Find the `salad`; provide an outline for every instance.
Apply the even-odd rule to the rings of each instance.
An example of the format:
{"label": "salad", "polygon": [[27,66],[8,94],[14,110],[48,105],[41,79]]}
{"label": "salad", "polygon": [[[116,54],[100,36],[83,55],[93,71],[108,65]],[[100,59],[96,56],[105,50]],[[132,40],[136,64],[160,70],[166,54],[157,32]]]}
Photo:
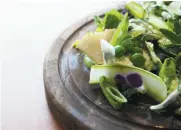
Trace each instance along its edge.
{"label": "salad", "polygon": [[166,109],[167,107],[174,106],[175,115],[181,115],[181,2],[161,1],[152,1],[139,3],[132,1],[125,4],[125,9],[119,10],[112,9],[103,16],[105,17],[94,16],[94,21],[96,25],[96,30],[93,32],[87,32],[82,38],[75,41],[73,47],[79,50],[84,54],[84,63],[87,68],[90,69],[90,77],[89,84],[99,84],[103,94],[113,108],[117,110],[127,103],[134,94],[145,94],[157,101],[157,104],[150,104],[150,110],[155,111]]}

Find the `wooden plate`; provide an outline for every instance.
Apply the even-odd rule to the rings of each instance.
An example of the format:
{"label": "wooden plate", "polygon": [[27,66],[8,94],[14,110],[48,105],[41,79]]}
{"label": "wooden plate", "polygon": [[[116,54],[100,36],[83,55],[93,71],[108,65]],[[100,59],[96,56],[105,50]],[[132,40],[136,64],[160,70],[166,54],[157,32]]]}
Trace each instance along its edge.
{"label": "wooden plate", "polygon": [[[131,130],[143,130],[168,129],[181,129],[181,120],[171,115],[161,115],[148,109],[150,104],[144,107],[140,105],[132,103],[126,104],[121,110],[117,111],[112,108],[104,98],[98,86],[91,86],[88,84],[89,76],[89,70],[84,66],[83,61],[83,57],[81,53],[77,50],[72,48],[72,43],[77,39],[82,37],[87,31],[91,31],[95,30],[95,25],[92,19],[94,15],[92,15],[82,19],[78,22],[65,30],[57,39],[52,46],[45,60],[44,65],[44,81],[46,94],[49,107],[58,122],[62,124],[66,130]],[[102,16],[108,10],[102,11],[102,12],[96,14]],[[123,5],[120,5],[114,8],[119,9],[123,7]],[[146,97],[141,97],[140,100],[144,102]]]}

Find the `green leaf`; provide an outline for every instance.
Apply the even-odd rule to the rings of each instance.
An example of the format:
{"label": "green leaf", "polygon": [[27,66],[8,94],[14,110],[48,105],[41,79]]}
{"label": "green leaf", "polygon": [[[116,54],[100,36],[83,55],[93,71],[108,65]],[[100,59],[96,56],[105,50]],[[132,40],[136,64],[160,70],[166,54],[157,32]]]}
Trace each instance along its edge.
{"label": "green leaf", "polygon": [[175,44],[180,44],[181,41],[180,40],[179,36],[178,36],[173,32],[169,30],[161,28],[160,31],[160,32],[172,42]]}
{"label": "green leaf", "polygon": [[164,80],[165,77],[171,77],[176,75],[176,65],[173,58],[169,58],[165,59],[165,60],[163,64],[159,73],[159,77],[160,77]]}
{"label": "green leaf", "polygon": [[176,33],[176,34],[181,36],[180,33],[181,35],[181,25],[177,20],[174,24],[174,30]]}
{"label": "green leaf", "polygon": [[133,52],[135,45],[133,41],[132,42],[132,38],[129,38],[125,39],[122,43],[121,41],[121,45],[125,48],[127,53],[132,52]]}
{"label": "green leaf", "polygon": [[117,27],[123,18],[124,17],[120,12],[115,9],[113,9],[111,10],[105,14],[103,21],[104,25],[104,29],[108,29],[117,28]]}
{"label": "green leaf", "polygon": [[176,54],[173,52],[169,50],[163,45],[159,44],[159,46],[158,46],[161,51],[162,52],[167,55],[171,57],[176,57]]}
{"label": "green leaf", "polygon": [[173,30],[174,28],[174,24],[173,19],[168,19],[166,22],[169,27]]}
{"label": "green leaf", "polygon": [[180,52],[181,52],[181,44],[168,44],[170,45],[165,45],[166,49],[170,52],[176,55]]}
{"label": "green leaf", "polygon": [[181,48],[181,44],[169,44],[164,46],[167,48]]}
{"label": "green leaf", "polygon": [[106,29],[110,29],[117,28],[118,24],[119,26],[120,20],[114,15],[109,15],[108,14],[107,19],[105,23],[105,27]]}
{"label": "green leaf", "polygon": [[104,20],[108,19],[106,17],[109,15],[113,15],[119,19],[121,21],[124,17],[120,12],[115,9],[113,9],[111,10],[105,14]]}
{"label": "green leaf", "polygon": [[118,40],[117,41],[116,45],[122,45],[123,42],[128,40],[132,40],[132,36],[130,35],[126,32],[121,36],[120,36]]}
{"label": "green leaf", "polygon": [[128,18],[128,13],[126,13],[122,21],[118,26],[112,38],[110,43],[114,46],[117,44],[118,40],[119,39],[123,39],[123,37],[125,37],[127,35],[129,23]]}
{"label": "green leaf", "polygon": [[102,19],[99,17],[98,16],[94,16],[94,21],[97,26],[97,30],[101,30],[108,29],[117,28],[117,27],[123,18],[123,16],[120,12],[115,9],[113,9],[111,10],[105,14],[103,19]]}

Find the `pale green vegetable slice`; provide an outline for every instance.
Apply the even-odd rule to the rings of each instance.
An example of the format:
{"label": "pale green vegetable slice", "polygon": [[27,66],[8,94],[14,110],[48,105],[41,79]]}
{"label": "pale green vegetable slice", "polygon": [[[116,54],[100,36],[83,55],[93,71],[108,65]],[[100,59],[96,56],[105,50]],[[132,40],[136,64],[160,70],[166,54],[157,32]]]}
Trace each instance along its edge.
{"label": "pale green vegetable slice", "polygon": [[180,92],[176,89],[175,91],[168,95],[168,97],[161,103],[157,105],[154,105],[149,108],[152,110],[159,110],[165,108],[170,104],[176,101],[177,98],[181,92]]}
{"label": "pale green vegetable slice", "polygon": [[103,39],[109,42],[112,37],[114,33],[115,29],[107,29],[103,32],[98,32],[90,33],[84,36],[83,37],[77,44],[76,42],[76,48],[83,52],[84,53],[89,57],[97,63],[95,64],[103,64],[103,55],[101,50],[100,39]]}
{"label": "pale green vegetable slice", "polygon": [[114,78],[115,75],[119,73],[124,74],[126,74],[134,72],[138,73],[142,76],[143,80],[143,84],[147,89],[147,94],[157,101],[160,102],[161,102],[166,98],[167,94],[167,88],[165,84],[164,83],[161,78],[152,73],[145,70],[141,69],[137,67],[128,66],[122,65],[95,65],[91,67],[90,78],[89,82],[90,84],[94,84],[99,83],[99,80],[101,76],[105,76],[109,78]]}

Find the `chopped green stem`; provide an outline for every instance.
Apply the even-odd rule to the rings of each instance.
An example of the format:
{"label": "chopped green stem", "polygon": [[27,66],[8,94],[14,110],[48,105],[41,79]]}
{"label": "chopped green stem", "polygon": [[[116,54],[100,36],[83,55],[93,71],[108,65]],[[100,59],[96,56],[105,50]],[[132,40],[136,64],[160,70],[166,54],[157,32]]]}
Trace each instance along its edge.
{"label": "chopped green stem", "polygon": [[153,62],[158,68],[159,70],[162,66],[162,62],[161,61],[157,56],[154,50],[154,45],[150,42],[145,42],[148,49],[150,55]]}
{"label": "chopped green stem", "polygon": [[127,102],[127,100],[119,91],[114,84],[111,84],[108,79],[104,76],[101,76],[100,79],[100,86],[104,95],[113,108],[118,109],[120,109],[123,103]]}
{"label": "chopped green stem", "polygon": [[106,89],[108,94],[116,101],[122,104],[123,102],[127,102],[127,99],[121,94],[117,88],[113,87],[107,87]]}
{"label": "chopped green stem", "polygon": [[156,35],[167,38],[164,36],[164,35],[156,33],[148,33],[144,35],[141,39],[142,42],[143,40],[146,36],[153,34]]}

